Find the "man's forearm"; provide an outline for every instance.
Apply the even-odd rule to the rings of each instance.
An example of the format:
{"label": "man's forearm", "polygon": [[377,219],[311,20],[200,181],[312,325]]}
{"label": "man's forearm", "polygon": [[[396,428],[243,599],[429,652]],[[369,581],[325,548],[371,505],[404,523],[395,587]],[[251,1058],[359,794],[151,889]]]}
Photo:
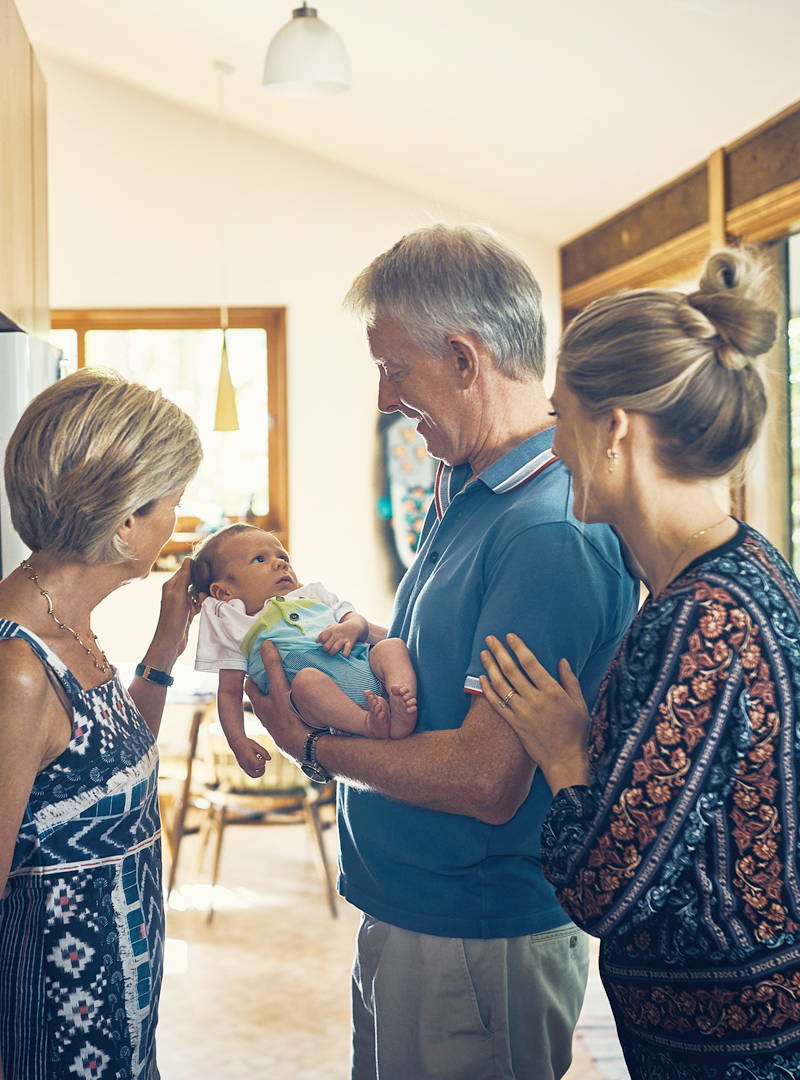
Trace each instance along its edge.
{"label": "man's forearm", "polygon": [[317,742],[317,758],[324,768],[337,778],[397,799],[434,810],[474,817],[492,824],[501,824],[512,817],[530,789],[533,766],[513,733],[499,722],[497,736],[478,745],[474,735],[461,729],[418,733],[401,740],[381,740],[323,735]]}
{"label": "man's forearm", "polygon": [[[338,778],[406,802],[432,809],[476,818],[491,824],[501,824],[510,819],[528,794],[534,766],[511,727],[480,696],[473,699],[462,725],[457,729],[418,732],[402,739],[379,739],[325,735],[317,738],[316,755],[320,765]],[[272,694],[265,696],[251,679],[244,685],[256,714],[285,756],[301,763],[309,731],[290,706],[289,688],[278,652],[271,642],[262,644],[262,656]]]}

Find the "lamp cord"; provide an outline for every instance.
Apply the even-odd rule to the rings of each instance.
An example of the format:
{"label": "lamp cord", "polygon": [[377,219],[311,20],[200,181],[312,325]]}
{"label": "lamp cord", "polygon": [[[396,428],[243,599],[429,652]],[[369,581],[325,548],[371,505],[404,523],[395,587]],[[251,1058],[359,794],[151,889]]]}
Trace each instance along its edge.
{"label": "lamp cord", "polygon": [[234,72],[234,67],[225,61],[217,60],[212,64],[218,74],[217,87],[218,107],[219,157],[218,166],[220,170],[218,205],[218,263],[220,282],[220,324],[224,334],[228,326],[228,280],[227,247],[228,215],[227,193],[224,188],[225,164],[229,159],[230,142],[225,103],[225,80]]}

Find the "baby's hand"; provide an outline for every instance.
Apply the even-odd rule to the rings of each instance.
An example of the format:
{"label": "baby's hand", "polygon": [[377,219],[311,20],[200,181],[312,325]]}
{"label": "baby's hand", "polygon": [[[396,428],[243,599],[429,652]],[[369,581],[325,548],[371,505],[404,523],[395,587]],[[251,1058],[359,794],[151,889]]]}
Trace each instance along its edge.
{"label": "baby's hand", "polygon": [[322,644],[325,651],[332,655],[341,652],[344,657],[349,656],[355,643],[359,640],[361,631],[357,625],[345,623],[333,624],[324,629],[318,636],[317,641]]}
{"label": "baby's hand", "polygon": [[230,746],[239,765],[248,776],[255,778],[263,775],[266,767],[266,761],[270,759],[270,755],[264,747],[252,739],[246,737]]}

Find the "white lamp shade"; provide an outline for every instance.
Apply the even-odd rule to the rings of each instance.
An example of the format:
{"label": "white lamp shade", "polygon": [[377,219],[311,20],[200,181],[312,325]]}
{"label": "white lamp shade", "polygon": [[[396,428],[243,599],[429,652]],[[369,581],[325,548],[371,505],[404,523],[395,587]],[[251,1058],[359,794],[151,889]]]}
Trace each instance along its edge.
{"label": "white lamp shade", "polygon": [[313,8],[298,9],[291,21],[278,31],[269,46],[264,65],[263,84],[267,92],[278,95],[299,96],[341,92],[350,88],[351,78],[349,61],[345,47],[340,37],[329,25],[317,17]]}

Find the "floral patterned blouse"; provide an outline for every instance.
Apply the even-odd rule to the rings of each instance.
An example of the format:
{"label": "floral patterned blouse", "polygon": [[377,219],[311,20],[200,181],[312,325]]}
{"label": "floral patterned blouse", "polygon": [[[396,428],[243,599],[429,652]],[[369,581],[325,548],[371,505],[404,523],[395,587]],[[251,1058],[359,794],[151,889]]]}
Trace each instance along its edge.
{"label": "floral patterned blouse", "polygon": [[661,595],[645,604],[629,630],[600,691],[589,734],[593,783],[558,792],[543,830],[542,853],[545,872],[574,921],[602,940],[601,969],[632,1080],[786,1080],[800,1077],[800,835],[797,775],[800,767],[800,583],[778,552],[752,528],[742,524],[734,539],[695,560]]}

